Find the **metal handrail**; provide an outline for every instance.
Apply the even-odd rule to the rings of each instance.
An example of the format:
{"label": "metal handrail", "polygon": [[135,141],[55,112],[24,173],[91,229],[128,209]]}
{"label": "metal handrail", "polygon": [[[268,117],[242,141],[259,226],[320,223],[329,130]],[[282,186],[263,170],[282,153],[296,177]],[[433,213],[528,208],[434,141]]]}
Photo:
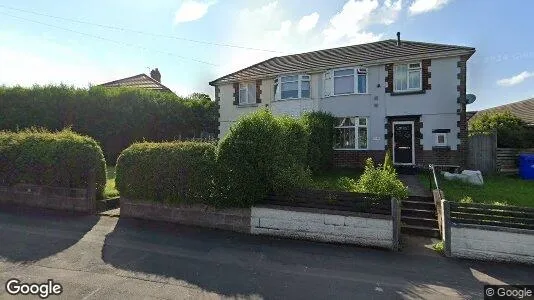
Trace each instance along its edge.
{"label": "metal handrail", "polygon": [[[429,169],[431,170],[435,185],[437,190],[439,190],[439,187],[437,177],[435,171],[434,165],[433,164],[429,164]],[[432,185],[431,188],[432,190]]]}

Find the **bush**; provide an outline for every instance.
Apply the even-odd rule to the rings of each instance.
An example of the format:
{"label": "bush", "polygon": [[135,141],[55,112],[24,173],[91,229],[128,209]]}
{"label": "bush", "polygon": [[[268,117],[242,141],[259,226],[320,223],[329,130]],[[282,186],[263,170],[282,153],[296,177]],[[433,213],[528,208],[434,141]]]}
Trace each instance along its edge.
{"label": "bush", "polygon": [[526,127],[526,124],[519,118],[508,111],[502,112],[490,112],[479,115],[469,121],[469,134],[490,134],[496,131],[498,147],[511,148],[523,148],[534,147],[534,131]]}
{"label": "bush", "polygon": [[123,151],[117,160],[116,175],[116,186],[122,196],[134,200],[141,200],[165,203],[209,203],[213,190],[213,175],[215,168],[215,145],[211,143],[197,142],[175,142],[153,143],[145,142],[132,145]]}
{"label": "bush", "polygon": [[356,191],[362,193],[369,193],[384,196],[390,196],[399,199],[407,198],[408,194],[407,187],[399,180],[395,170],[388,167],[379,166],[375,167],[371,157],[366,160],[364,172],[359,179],[356,187]]}
{"label": "bush", "polygon": [[332,165],[333,155],[333,147],[334,127],[335,117],[325,112],[311,112],[305,114],[302,118],[305,126],[308,132],[309,141],[308,144],[307,158],[310,169],[315,173],[329,169]]}
{"label": "bush", "polygon": [[286,118],[275,118],[269,111],[261,110],[243,117],[231,127],[229,131],[219,144],[217,160],[218,166],[218,174],[217,178],[218,196],[217,200],[220,205],[248,207],[262,200],[269,192],[278,191],[287,191],[306,184],[311,179],[305,163],[306,144],[307,136],[304,126],[299,121]]}
{"label": "bush", "polygon": [[103,193],[106,182],[106,167],[103,153],[97,142],[89,137],[79,135],[67,129],[59,132],[51,132],[40,129],[28,129],[17,132],[0,131],[0,185],[13,185],[19,183],[25,183],[49,186],[71,188],[87,188],[90,172],[94,171],[97,198],[103,198]]}
{"label": "bush", "polygon": [[203,132],[215,132],[218,125],[218,109],[216,103],[199,94],[192,95],[192,98],[183,98],[171,93],[128,88],[113,88],[93,87],[89,89],[81,89],[60,85],[62,86],[35,86],[31,88],[13,87],[0,87],[0,129],[9,130],[17,130],[18,128],[41,127],[54,131],[71,126],[73,131],[93,137],[101,144],[108,162],[114,164],[121,151],[133,143],[143,141],[164,141],[200,137]]}

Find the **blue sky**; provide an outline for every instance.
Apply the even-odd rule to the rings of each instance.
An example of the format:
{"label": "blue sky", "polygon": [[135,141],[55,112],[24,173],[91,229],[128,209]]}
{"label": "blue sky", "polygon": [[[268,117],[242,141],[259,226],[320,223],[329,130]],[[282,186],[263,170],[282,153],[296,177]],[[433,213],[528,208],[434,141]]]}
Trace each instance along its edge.
{"label": "blue sky", "polygon": [[[162,0],[152,1],[130,0],[98,1],[19,1],[5,0],[0,3],[0,84],[29,86],[33,84],[62,83],[83,87],[137,74],[149,72],[149,68],[158,67],[162,74],[162,82],[179,94],[186,95],[193,92],[206,92],[213,95],[213,89],[208,82],[227,73],[273,56],[392,38],[400,30],[403,39],[471,46],[478,50],[468,63],[468,93],[477,94],[477,102],[469,106],[470,111],[534,97],[534,41],[532,19],[533,1],[509,0],[498,1],[476,0],[334,0],[327,1],[276,0]],[[85,22],[149,33],[143,34],[60,19],[67,18]],[[214,44],[230,44],[238,47],[228,47]],[[260,49],[269,51],[244,49],[239,47]],[[185,40],[209,42],[199,43]]]}

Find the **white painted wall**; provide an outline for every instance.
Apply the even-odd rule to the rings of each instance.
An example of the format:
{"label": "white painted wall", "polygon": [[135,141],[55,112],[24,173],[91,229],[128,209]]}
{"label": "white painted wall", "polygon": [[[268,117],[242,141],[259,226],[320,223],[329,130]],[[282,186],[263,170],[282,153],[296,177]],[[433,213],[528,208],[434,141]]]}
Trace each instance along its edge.
{"label": "white painted wall", "polygon": [[357,216],[349,216],[310,212],[285,210],[260,207],[253,207],[251,210],[251,233],[255,234],[307,239],[326,242],[336,242],[354,244],[365,246],[371,246],[382,247],[392,249],[394,244],[393,237],[393,222],[391,218],[387,219],[368,218]]}
{"label": "white painted wall", "polygon": [[516,262],[534,264],[534,231],[524,230],[518,230],[524,233],[481,229],[452,225],[450,233],[450,247],[452,256],[473,259],[503,261]]}
{"label": "white painted wall", "polygon": [[297,116],[308,110],[323,110],[339,117],[364,116],[369,118],[369,150],[383,150],[386,143],[384,139],[386,116],[414,115],[422,115],[423,127],[423,137],[422,142],[424,150],[431,150],[435,143],[435,136],[432,132],[433,129],[450,129],[451,131],[448,135],[448,145],[452,150],[456,150],[459,143],[457,122],[460,118],[456,111],[461,106],[456,102],[459,95],[457,90],[459,69],[457,65],[459,57],[432,59],[430,68],[431,76],[430,81],[432,90],[427,90],[425,94],[393,96],[385,92],[387,74],[385,70],[385,65],[368,66],[368,94],[360,95],[350,95],[323,97],[323,73],[311,73],[311,99],[300,99],[284,101],[274,101],[274,79],[262,80],[262,103],[253,107],[240,107],[233,105],[233,88],[231,84],[221,85],[220,100],[220,137],[222,137],[232,123],[241,116],[262,107],[267,107],[277,114],[284,114]]}

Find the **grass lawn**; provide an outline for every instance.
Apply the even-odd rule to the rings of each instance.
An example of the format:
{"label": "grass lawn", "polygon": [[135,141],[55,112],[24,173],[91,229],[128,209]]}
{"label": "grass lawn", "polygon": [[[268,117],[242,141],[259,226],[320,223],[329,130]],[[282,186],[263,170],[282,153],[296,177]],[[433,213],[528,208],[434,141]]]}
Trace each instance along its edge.
{"label": "grass lawn", "polygon": [[120,194],[119,193],[115,186],[115,167],[113,166],[107,166],[107,175],[106,173],[107,178],[106,185],[104,193],[104,197],[107,199],[109,198],[116,197]]}
{"label": "grass lawn", "polygon": [[[484,186],[476,186],[458,181],[452,181],[446,180],[439,174],[438,182],[445,195],[445,199],[460,202],[469,202],[490,204],[503,205],[526,206],[534,207],[534,181],[521,180],[518,176],[508,175],[498,175],[484,176]],[[429,183],[427,175],[420,175],[421,180],[427,187]]]}
{"label": "grass lawn", "polygon": [[317,189],[321,189],[343,191],[354,191],[357,182],[361,174],[361,171],[352,169],[334,169],[327,172],[313,176],[312,181],[312,187]]}

